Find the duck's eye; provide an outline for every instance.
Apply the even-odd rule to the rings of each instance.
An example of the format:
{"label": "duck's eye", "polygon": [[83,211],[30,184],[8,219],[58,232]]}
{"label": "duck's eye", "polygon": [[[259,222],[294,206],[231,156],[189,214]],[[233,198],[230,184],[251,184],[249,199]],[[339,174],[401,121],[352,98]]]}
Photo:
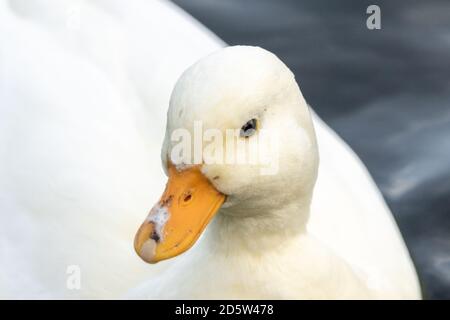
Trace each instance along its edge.
{"label": "duck's eye", "polygon": [[245,124],[241,127],[240,133],[240,137],[249,137],[253,135],[256,131],[257,127],[257,120],[255,119],[251,119]]}

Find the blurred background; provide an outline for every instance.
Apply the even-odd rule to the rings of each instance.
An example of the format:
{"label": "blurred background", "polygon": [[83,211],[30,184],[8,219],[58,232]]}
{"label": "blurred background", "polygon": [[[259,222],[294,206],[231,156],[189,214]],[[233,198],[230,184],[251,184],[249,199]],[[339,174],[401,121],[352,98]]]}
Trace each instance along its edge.
{"label": "blurred background", "polygon": [[[450,298],[450,0],[363,1],[285,0],[280,1],[268,0],[174,0],[176,4],[183,8],[230,45],[244,44],[261,46],[277,54],[294,72],[306,99],[316,112],[349,144],[365,163],[382,192],[398,223],[417,268],[426,298]],[[375,3],[381,8],[381,30],[368,30],[366,8]]]}

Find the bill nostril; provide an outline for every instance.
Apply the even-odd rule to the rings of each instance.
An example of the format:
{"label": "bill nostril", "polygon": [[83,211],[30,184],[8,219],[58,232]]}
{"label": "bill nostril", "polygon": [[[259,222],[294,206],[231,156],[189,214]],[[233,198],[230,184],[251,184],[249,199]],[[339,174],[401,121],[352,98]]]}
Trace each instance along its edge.
{"label": "bill nostril", "polygon": [[179,199],[180,205],[186,206],[184,205],[189,205],[190,203],[193,199],[193,190],[187,190],[181,195]]}

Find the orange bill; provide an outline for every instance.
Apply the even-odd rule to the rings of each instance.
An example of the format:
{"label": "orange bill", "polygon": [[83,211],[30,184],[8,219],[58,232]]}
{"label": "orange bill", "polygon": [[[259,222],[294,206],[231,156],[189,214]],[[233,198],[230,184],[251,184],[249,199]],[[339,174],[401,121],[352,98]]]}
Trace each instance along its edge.
{"label": "orange bill", "polygon": [[169,179],[164,192],[160,200],[152,209],[144,222],[139,229],[135,237],[134,246],[137,253],[143,260],[149,263],[154,263],[177,256],[190,248],[197,240],[209,222],[225,201],[225,195],[216,190],[207,178],[201,173],[199,165],[178,171],[171,163],[169,169]]}

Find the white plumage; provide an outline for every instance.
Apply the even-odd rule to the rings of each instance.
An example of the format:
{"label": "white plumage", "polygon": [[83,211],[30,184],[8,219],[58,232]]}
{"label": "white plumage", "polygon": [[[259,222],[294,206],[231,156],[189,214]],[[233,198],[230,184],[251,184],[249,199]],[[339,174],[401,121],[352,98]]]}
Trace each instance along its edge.
{"label": "white plumage", "polygon": [[[222,42],[170,3],[159,1],[36,1],[16,1],[0,2],[0,153],[0,297],[19,298],[81,297],[92,298],[120,297],[134,287],[134,296],[143,297],[153,295],[141,283],[146,279],[158,279],[161,286],[175,276],[176,264],[191,263],[202,252],[207,240],[181,257],[162,275],[158,272],[174,263],[168,261],[152,267],[141,262],[132,249],[132,240],[137,227],[163,189],[165,180],[159,158],[170,91],[184,69],[201,57],[223,46]],[[420,297],[415,271],[390,213],[367,172],[355,155],[323,122],[314,117],[321,161],[308,229],[338,257],[367,284],[389,297]],[[267,278],[268,268],[258,268],[253,260],[237,255],[226,258],[239,267],[245,266],[254,273],[261,297],[292,297],[293,279],[277,279],[286,282],[274,287],[277,277]],[[222,281],[239,274],[221,272],[222,257],[208,259],[208,267],[214,266],[218,272],[187,279],[182,286],[169,288],[166,296],[178,296],[189,292],[189,285],[200,283],[217,283],[220,274]],[[81,269],[81,290],[68,290],[66,269],[71,265],[79,265]],[[294,245],[285,247],[303,252],[316,247],[315,240],[304,238]],[[319,280],[310,296],[327,297]],[[347,282],[345,272],[340,284],[349,284],[349,296],[360,283]],[[304,270],[317,270],[314,261],[305,261]],[[220,297],[221,291],[204,291],[211,297]],[[209,233],[217,229],[212,224]],[[243,295],[238,297],[260,297]]]}

